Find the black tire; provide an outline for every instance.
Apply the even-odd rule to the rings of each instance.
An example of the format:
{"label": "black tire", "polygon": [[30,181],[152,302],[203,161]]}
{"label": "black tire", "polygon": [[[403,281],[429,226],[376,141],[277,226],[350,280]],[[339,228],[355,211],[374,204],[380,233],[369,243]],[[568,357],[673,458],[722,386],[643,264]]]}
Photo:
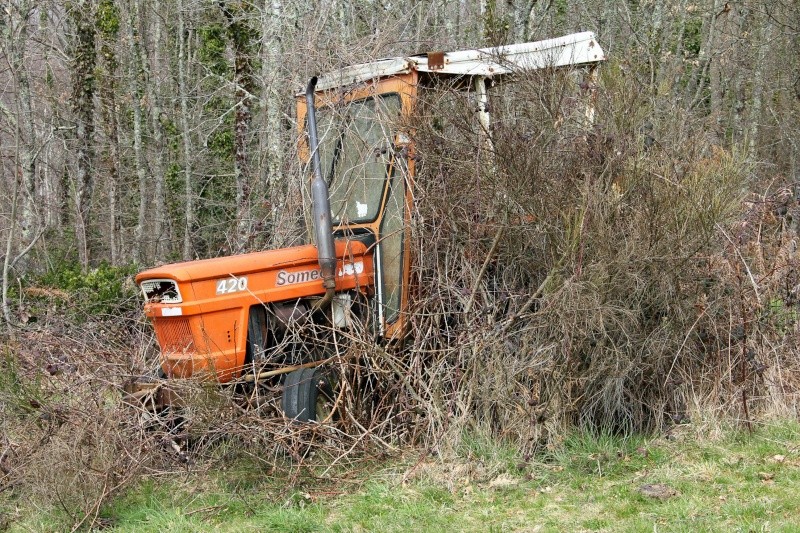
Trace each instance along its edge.
{"label": "black tire", "polygon": [[327,373],[319,368],[305,368],[288,373],[285,380],[282,401],[282,408],[286,417],[298,422],[317,421],[318,413],[323,420],[327,414],[323,412],[325,404],[330,404],[333,397],[331,382]]}

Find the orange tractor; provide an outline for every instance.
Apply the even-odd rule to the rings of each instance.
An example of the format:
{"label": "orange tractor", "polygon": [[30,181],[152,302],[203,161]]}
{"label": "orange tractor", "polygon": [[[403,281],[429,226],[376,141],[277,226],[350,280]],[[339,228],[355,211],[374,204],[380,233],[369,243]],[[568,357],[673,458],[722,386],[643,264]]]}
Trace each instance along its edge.
{"label": "orange tractor", "polygon": [[269,380],[283,389],[282,408],[288,418],[303,421],[316,420],[323,391],[329,388],[322,365],[330,355],[328,334],[355,327],[370,328],[377,338],[387,342],[402,338],[407,332],[411,264],[410,227],[414,201],[415,149],[412,130],[415,105],[421,92],[444,79],[473,92],[482,129],[488,137],[487,84],[526,69],[586,66],[591,77],[605,54],[590,31],[550,40],[485,49],[387,59],[349,67],[310,80],[304,94],[297,96],[297,121],[304,148],[300,155],[311,162],[311,222],[314,243],[297,247],[165,265],[142,272],[135,277],[145,296],[145,314],[151,319],[160,348],[162,376],[168,380],[202,376],[220,382]]}

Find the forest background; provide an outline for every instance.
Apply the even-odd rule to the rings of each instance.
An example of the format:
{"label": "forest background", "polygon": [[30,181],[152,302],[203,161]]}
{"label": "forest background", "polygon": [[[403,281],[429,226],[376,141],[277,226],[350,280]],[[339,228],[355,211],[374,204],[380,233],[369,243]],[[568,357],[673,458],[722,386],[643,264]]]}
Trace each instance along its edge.
{"label": "forest background", "polygon": [[113,266],[212,256],[296,242],[294,198],[298,183],[293,97],[311,75],[358,62],[436,50],[453,50],[535,40],[586,30],[594,31],[611,61],[607,75],[639,92],[632,128],[659,131],[665,117],[681,114],[686,122],[703,120],[703,129],[693,132],[697,142],[737,153],[753,166],[754,176],[774,176],[771,192],[797,178],[798,36],[798,5],[794,2],[672,2],[460,1],[393,3],[367,2],[135,2],[113,1],[43,2],[14,0],[2,8],[2,115],[2,228],[12,261],[33,244],[28,259],[12,268],[12,279],[41,271],[54,262],[78,262],[84,271],[105,261]]}

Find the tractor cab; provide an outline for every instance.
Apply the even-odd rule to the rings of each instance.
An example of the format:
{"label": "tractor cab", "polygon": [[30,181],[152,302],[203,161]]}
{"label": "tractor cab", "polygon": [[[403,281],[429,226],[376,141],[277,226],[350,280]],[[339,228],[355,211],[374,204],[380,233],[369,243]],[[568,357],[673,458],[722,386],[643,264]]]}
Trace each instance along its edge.
{"label": "tractor cab", "polygon": [[[477,103],[477,119],[488,141],[491,129],[487,101],[487,88],[496,81],[519,72],[547,68],[586,67],[589,80],[595,77],[595,67],[606,58],[593,33],[583,32],[555,39],[493,48],[446,53],[437,52],[401,58],[390,58],[347,67],[321,76],[315,84],[313,100],[301,93],[297,95],[297,114],[300,139],[310,141],[308,111],[312,101],[315,108],[320,174],[328,188],[333,238],[360,242],[373,252],[375,311],[379,336],[387,339],[402,338],[407,329],[411,263],[410,224],[413,208],[413,186],[416,173],[414,137],[416,105],[425,92],[443,82],[454,88],[470,92]],[[307,141],[300,156],[314,163]],[[591,100],[585,109],[587,122],[592,120]]]}

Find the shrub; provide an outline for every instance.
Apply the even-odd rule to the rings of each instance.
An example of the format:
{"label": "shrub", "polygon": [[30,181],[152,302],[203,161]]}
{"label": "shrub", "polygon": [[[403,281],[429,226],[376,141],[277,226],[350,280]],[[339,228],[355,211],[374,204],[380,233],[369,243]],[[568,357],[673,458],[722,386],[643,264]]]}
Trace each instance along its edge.
{"label": "shrub", "polygon": [[129,316],[137,311],[140,303],[137,290],[131,278],[137,270],[135,264],[115,267],[104,262],[84,273],[79,264],[73,263],[58,264],[43,275],[31,281],[25,289],[25,294],[30,298],[34,315],[48,308],[59,313],[64,312],[74,319],[83,320],[91,317],[104,316]]}
{"label": "shrub", "polygon": [[[707,126],[675,110],[659,115],[623,80],[605,80],[618,90],[601,95],[597,122],[587,130],[570,77],[547,76],[530,76],[498,90],[493,109],[492,145],[486,143],[473,118],[473,107],[444,86],[425,109],[437,111],[418,132],[417,223],[414,229],[416,276],[422,283],[412,314],[416,335],[407,367],[433,436],[458,426],[491,428],[496,436],[511,437],[528,449],[559,440],[567,428],[577,424],[620,432],[660,429],[688,419],[690,406],[707,400],[746,420],[751,410],[769,403],[754,401],[767,390],[753,364],[769,355],[756,316],[768,316],[775,343],[792,344],[785,333],[794,316],[773,305],[767,315],[760,311],[770,290],[754,270],[747,236],[740,229],[768,222],[747,221],[746,199],[753,184],[752,165],[734,150],[697,142]],[[790,272],[763,259],[759,272]],[[794,357],[787,355],[779,364],[795,370]],[[794,401],[789,395],[772,399],[783,405]]]}

